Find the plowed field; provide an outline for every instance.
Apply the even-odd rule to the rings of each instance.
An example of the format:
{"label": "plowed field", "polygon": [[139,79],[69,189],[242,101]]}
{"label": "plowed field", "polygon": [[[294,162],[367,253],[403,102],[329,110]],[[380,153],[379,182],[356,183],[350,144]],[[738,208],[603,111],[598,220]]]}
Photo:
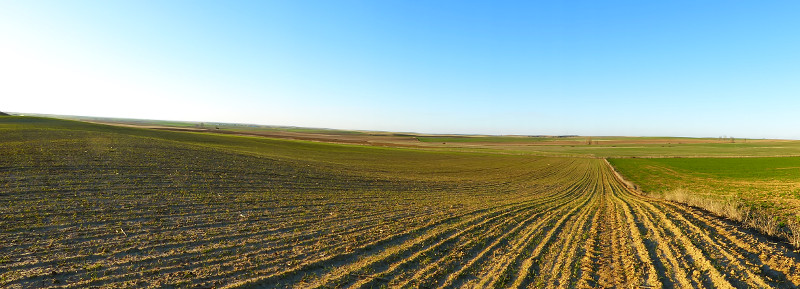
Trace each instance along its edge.
{"label": "plowed field", "polygon": [[800,282],[800,256],[789,246],[693,208],[649,198],[628,189],[603,159],[541,157],[428,151],[321,144],[176,132],[157,132],[90,125],[79,126],[59,121],[17,121],[0,125],[0,288],[56,287],[259,288],[598,288],[795,288]]}
{"label": "plowed field", "polygon": [[352,255],[338,255],[277,274],[253,279],[230,287],[235,288],[263,287],[268,288],[296,286],[306,288],[370,288],[379,284],[392,287],[547,288],[643,287],[664,288],[791,288],[800,281],[797,254],[784,246],[754,235],[727,222],[686,207],[643,197],[628,191],[600,160],[584,160],[568,173],[574,178],[561,179],[561,186],[548,188],[544,196],[502,205],[488,205],[450,219],[440,220],[415,229],[414,237],[398,236]]}

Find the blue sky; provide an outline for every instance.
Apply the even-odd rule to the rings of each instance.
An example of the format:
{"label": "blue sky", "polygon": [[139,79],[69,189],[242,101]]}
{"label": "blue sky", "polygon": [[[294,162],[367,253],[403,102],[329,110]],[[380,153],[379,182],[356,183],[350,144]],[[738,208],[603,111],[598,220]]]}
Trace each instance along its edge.
{"label": "blue sky", "polygon": [[330,1],[6,1],[0,1],[0,111],[176,120],[238,122],[279,125],[438,133],[625,135],[660,136],[730,136],[756,138],[800,138],[800,16],[800,1]]}

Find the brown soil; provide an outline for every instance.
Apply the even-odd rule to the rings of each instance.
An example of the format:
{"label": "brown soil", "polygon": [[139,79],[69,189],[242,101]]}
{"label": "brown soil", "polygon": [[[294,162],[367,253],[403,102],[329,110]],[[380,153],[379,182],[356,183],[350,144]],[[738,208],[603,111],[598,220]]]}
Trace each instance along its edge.
{"label": "brown soil", "polygon": [[[117,155],[128,154],[133,161],[155,151],[153,141],[140,140],[128,148],[105,144],[103,153],[80,149],[87,156],[73,156],[84,163],[56,166],[51,163],[65,160],[64,156],[29,155],[49,158],[32,160],[27,168],[5,163],[0,171],[2,228],[17,227],[0,233],[0,287],[9,288],[126,288],[145,287],[168,288],[437,288],[796,288],[800,281],[800,257],[791,246],[695,208],[644,196],[623,181],[603,159],[535,159],[548,165],[513,167],[494,182],[436,188],[437,183],[396,183],[362,178],[320,175],[323,171],[279,170],[284,164],[278,161],[197,149],[166,150],[164,155],[147,159],[148,163],[128,163]],[[280,133],[282,137],[308,138],[300,133]],[[52,152],[52,144],[45,143],[37,151]],[[358,138],[336,136],[319,137],[354,141]],[[5,151],[5,158],[19,157],[17,152]],[[336,184],[348,184],[343,190],[332,191]]]}
{"label": "brown soil", "polygon": [[[499,207],[480,213],[475,212],[455,223],[434,223],[417,237],[378,244],[372,250],[333,262],[329,259],[309,262],[304,266],[226,286],[231,288],[371,288],[385,285],[391,288],[574,288],[794,288],[800,281],[800,257],[788,246],[693,208],[646,197],[628,189],[606,164],[597,161],[574,185],[549,197],[533,199],[510,207]],[[314,278],[300,279],[310,273]]]}

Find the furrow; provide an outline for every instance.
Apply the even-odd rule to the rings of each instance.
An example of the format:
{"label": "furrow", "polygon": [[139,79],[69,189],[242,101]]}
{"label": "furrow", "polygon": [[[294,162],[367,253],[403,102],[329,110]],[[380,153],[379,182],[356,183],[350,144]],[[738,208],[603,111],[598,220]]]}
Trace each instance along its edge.
{"label": "furrow", "polygon": [[[306,272],[311,272],[328,267],[341,267],[345,264],[357,261],[359,256],[367,252],[380,248],[391,248],[395,246],[394,244],[402,243],[409,239],[416,240],[424,239],[424,237],[433,237],[446,233],[450,227],[440,228],[451,222],[455,222],[461,225],[469,225],[478,222],[486,216],[492,217],[511,209],[502,207],[495,207],[493,212],[491,209],[482,209],[458,216],[436,221],[426,226],[415,228],[409,231],[393,236],[381,239],[375,242],[360,247],[352,252],[348,253],[330,256],[316,262],[306,263],[300,266],[278,273],[234,283],[227,286],[224,288],[244,288],[263,287],[278,282],[282,284],[297,282]],[[417,237],[414,236],[420,234],[423,236]],[[458,221],[465,218],[468,219]]]}
{"label": "furrow", "polygon": [[[505,214],[512,217],[502,220],[488,230],[477,227],[480,231],[469,235],[473,236],[461,242],[452,248],[444,248],[441,244],[451,243],[456,238],[470,232],[466,230],[439,243],[417,252],[408,257],[397,262],[382,266],[386,270],[376,271],[370,275],[381,278],[372,277],[359,280],[350,287],[373,287],[381,283],[388,283],[393,286],[399,283],[399,287],[406,286],[412,281],[421,286],[419,281],[414,281],[414,277],[420,278],[419,274],[406,281],[399,280],[396,272],[401,268],[408,272],[412,263],[417,262],[424,256],[428,258],[434,257],[438,258],[423,269],[418,269],[418,274],[424,272],[442,274],[442,270],[446,270],[453,267],[448,265],[468,256],[476,254],[475,251],[485,242],[491,238],[498,242],[502,241],[507,236],[539,216],[543,214],[541,206],[549,204],[554,201],[558,201],[563,196],[569,196],[569,194],[557,194],[547,198],[535,199],[531,206],[524,210],[534,210],[523,214]],[[500,237],[490,231],[501,226],[512,225],[513,222],[517,225],[511,230],[505,229]],[[336,283],[337,286],[347,286],[344,284]],[[445,253],[441,254],[431,253],[432,251]],[[432,267],[437,269],[431,272]],[[375,269],[374,265],[369,269]]]}
{"label": "furrow", "polygon": [[677,257],[681,255],[668,233],[660,226],[655,224],[653,218],[650,214],[645,213],[640,204],[628,202],[625,198],[619,198],[618,200],[625,203],[632,212],[643,224],[643,228],[648,231],[645,241],[649,243],[648,249],[654,261],[664,265],[664,272],[671,281],[668,283],[673,283],[680,288],[692,288],[698,284],[690,280],[694,277],[686,275],[692,271],[691,264],[687,264],[688,260]]}
{"label": "furrow", "polygon": [[[521,265],[523,257],[529,254],[534,250],[535,240],[540,240],[555,227],[552,226],[554,216],[555,217],[561,214],[555,212],[546,218],[541,220],[536,224],[521,238],[517,239],[508,252],[512,255],[501,258],[485,271],[484,275],[475,287],[491,287],[496,288],[506,286],[508,282],[512,280],[518,267]],[[573,195],[582,197],[559,206],[559,211],[566,211],[572,207],[564,205],[581,201],[585,196],[580,192],[584,190],[583,183],[590,181],[589,171],[585,171],[584,177],[577,181],[570,191]]]}
{"label": "furrow", "polygon": [[[433,280],[437,280],[436,276],[440,276],[449,270],[445,268],[451,268],[453,267],[438,262],[434,262],[418,272],[410,279],[404,282],[400,283],[400,287],[407,287],[411,281],[417,284],[417,286],[435,286],[433,285],[424,285]],[[565,205],[573,201],[573,199],[564,197],[578,196],[573,192],[581,187],[576,183],[572,183],[568,189],[559,194],[554,196],[552,199],[543,203],[550,204],[550,210],[559,209]],[[527,243],[527,242],[535,233],[539,234],[543,231],[538,229],[553,215],[551,211],[547,218],[542,219],[530,228],[526,237],[522,238],[521,244]],[[434,281],[435,284],[443,285],[439,282],[444,282],[444,280],[437,282]],[[459,268],[464,265],[458,264]]]}
{"label": "furrow", "polygon": [[[477,242],[486,238],[482,236],[474,236],[462,243],[458,244],[454,244],[454,247],[447,250],[433,246],[421,251],[402,261],[394,264],[386,271],[377,275],[382,276],[386,279],[392,279],[392,286],[396,285],[400,287],[408,286],[409,282],[415,282],[420,285],[419,281],[414,281],[421,275],[408,276],[412,278],[404,281],[398,279],[400,272],[396,272],[402,267],[406,271],[414,270],[407,265],[412,262],[417,262],[424,256],[429,259],[432,255],[437,256],[430,251],[447,251],[447,254],[440,254],[440,257],[434,261],[427,261],[428,265],[422,268],[418,268],[414,271],[421,273],[430,272],[432,268],[437,268],[439,273],[441,270],[449,267],[447,263],[455,262],[462,257],[470,254],[466,253],[472,251]],[[537,203],[536,208],[530,208],[536,213],[531,215],[520,215],[508,220],[518,224],[510,231],[515,231],[541,216],[551,209],[542,207],[547,202]],[[353,287],[357,287],[366,288],[375,284],[374,278],[370,281],[356,283]],[[522,221],[513,220],[520,217],[525,217]],[[506,233],[497,239],[500,240],[509,234]],[[396,278],[389,278],[394,275]]]}
{"label": "furrow", "polygon": [[565,221],[571,217],[580,209],[587,204],[590,198],[586,198],[583,203],[574,207],[571,211],[566,214],[555,223],[552,228],[537,245],[533,250],[530,256],[527,257],[521,264],[519,268],[519,274],[515,276],[511,287],[520,288],[533,281],[530,278],[538,272],[539,258],[543,250],[544,250],[550,246],[552,242],[553,236],[561,232],[561,228]]}
{"label": "furrow", "polygon": [[[406,258],[394,263],[389,264],[386,269],[380,272],[372,272],[372,275],[381,277],[386,280],[400,267],[427,255],[436,255],[427,253],[435,252],[445,252],[441,256],[440,260],[445,260],[454,256],[451,253],[462,255],[464,251],[469,251],[471,246],[485,242],[491,239],[501,239],[506,235],[508,231],[507,227],[517,223],[516,228],[532,219],[534,219],[542,214],[540,204],[535,205],[507,215],[498,216],[495,223],[487,229],[483,225],[471,227],[461,231],[440,241],[437,243],[426,248],[415,252]],[[356,288],[370,287],[376,284],[375,278],[361,279],[348,287]],[[454,242],[469,234],[469,236],[461,246]],[[445,244],[457,247],[455,248],[448,248]],[[523,218],[522,222],[515,220],[519,218]],[[509,215],[515,215],[510,218]]]}
{"label": "furrow", "polygon": [[689,272],[697,270],[703,275],[708,276],[709,280],[704,281],[714,285],[715,288],[735,288],[720,272],[715,264],[708,259],[701,249],[694,245],[686,234],[679,228],[661,211],[648,202],[631,198],[634,202],[638,202],[648,213],[652,215],[658,220],[659,228],[668,231],[673,238],[673,241],[678,242],[684,250],[684,255],[691,258],[693,264],[698,265],[698,268],[684,268]]}
{"label": "furrow", "polygon": [[458,224],[450,226],[446,224],[427,230],[419,230],[420,236],[391,244],[383,249],[379,250],[380,253],[367,256],[361,260],[357,260],[347,265],[339,265],[333,270],[308,284],[302,285],[307,288],[312,288],[324,286],[328,284],[339,284],[343,282],[347,283],[353,274],[362,274],[361,269],[368,268],[374,265],[391,260],[398,260],[418,250],[441,243],[464,230],[469,230],[482,227],[498,219],[502,220],[504,216],[525,210],[534,206],[532,203],[526,204],[518,204],[514,207],[492,213],[485,216],[479,216]]}
{"label": "furrow", "polygon": [[607,216],[607,211],[608,203],[604,197],[602,202],[598,203],[596,211],[590,223],[590,227],[586,236],[584,245],[582,249],[585,253],[580,260],[580,269],[573,280],[577,280],[575,288],[594,288],[598,286],[597,281],[599,277],[597,273],[600,265],[598,261],[601,243],[601,219]]}
{"label": "furrow", "polygon": [[762,288],[769,288],[773,286],[767,284],[764,279],[747,269],[748,266],[736,256],[730,254],[728,246],[724,246],[716,242],[709,236],[709,232],[701,229],[667,206],[659,206],[659,208],[675,220],[675,224],[683,229],[691,236],[690,240],[699,248],[704,251],[706,256],[713,259],[718,266],[722,267],[725,273],[725,277],[731,282],[736,282],[745,283],[737,285],[737,287]]}
{"label": "furrow", "polygon": [[547,288],[566,288],[573,284],[576,279],[577,272],[580,268],[578,264],[584,254],[581,250],[580,246],[585,240],[586,233],[591,225],[589,221],[599,210],[599,197],[592,197],[593,202],[584,206],[581,212],[572,223],[569,230],[561,234],[561,241],[560,250],[554,251],[552,255],[545,257],[548,261],[539,274],[542,277],[547,279],[541,283]]}
{"label": "furrow", "polygon": [[784,246],[777,246],[771,243],[764,237],[752,232],[745,232],[742,228],[715,217],[710,216],[706,213],[701,213],[692,208],[670,203],[664,203],[663,205],[669,207],[677,214],[681,214],[684,219],[699,228],[708,232],[707,236],[718,246],[723,248],[730,257],[735,259],[752,274],[763,277],[767,281],[775,284],[779,287],[791,287],[800,282],[800,269],[796,264],[800,263],[800,255]]}
{"label": "furrow", "polygon": [[[663,264],[658,260],[657,256],[651,256],[648,250],[642,235],[642,230],[646,228],[640,227],[641,223],[636,221],[637,220],[629,206],[620,200],[613,193],[608,196],[610,196],[609,201],[620,208],[623,213],[625,221],[627,225],[627,231],[631,239],[631,243],[634,249],[640,270],[637,270],[641,275],[639,286],[646,287],[652,286],[656,288],[661,287],[665,287],[671,284],[663,284],[661,278],[666,276],[663,268]],[[615,192],[619,192],[619,186],[616,186]],[[657,269],[657,264],[662,270]],[[658,274],[660,270],[663,274]]]}

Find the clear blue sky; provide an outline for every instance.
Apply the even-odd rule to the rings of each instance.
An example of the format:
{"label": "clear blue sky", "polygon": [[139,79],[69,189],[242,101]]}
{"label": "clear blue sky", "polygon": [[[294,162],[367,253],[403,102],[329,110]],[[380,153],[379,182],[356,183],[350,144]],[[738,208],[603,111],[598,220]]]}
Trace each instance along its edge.
{"label": "clear blue sky", "polygon": [[42,1],[0,0],[0,111],[177,120],[233,122],[334,128],[443,133],[715,136],[800,138],[800,1],[264,1]]}

